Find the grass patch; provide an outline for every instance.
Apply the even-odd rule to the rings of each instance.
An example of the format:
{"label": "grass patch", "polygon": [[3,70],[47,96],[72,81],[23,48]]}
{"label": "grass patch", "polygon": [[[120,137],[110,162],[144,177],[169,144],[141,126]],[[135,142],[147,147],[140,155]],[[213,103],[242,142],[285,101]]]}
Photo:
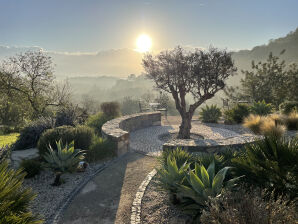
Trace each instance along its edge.
{"label": "grass patch", "polygon": [[0,135],[0,147],[2,147],[6,145],[10,145],[16,142],[17,139],[19,135],[19,133],[10,133],[12,134]]}

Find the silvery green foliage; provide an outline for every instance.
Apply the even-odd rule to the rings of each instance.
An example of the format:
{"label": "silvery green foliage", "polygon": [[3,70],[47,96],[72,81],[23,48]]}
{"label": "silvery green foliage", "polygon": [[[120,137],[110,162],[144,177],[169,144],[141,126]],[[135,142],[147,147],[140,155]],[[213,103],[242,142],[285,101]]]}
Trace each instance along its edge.
{"label": "silvery green foliage", "polygon": [[235,186],[235,182],[241,177],[234,178],[229,180],[225,182],[225,187],[224,185],[224,181],[227,171],[232,167],[225,167],[216,173],[215,172],[215,165],[214,161],[208,166],[207,170],[203,165],[195,164],[195,170],[189,170],[188,176],[187,174],[188,185],[181,185],[177,188],[179,188],[180,196],[183,198],[187,198],[193,200],[196,204],[200,206],[204,206],[209,197],[215,197],[221,194],[223,188],[230,188]]}
{"label": "silvery green foliage", "polygon": [[70,171],[78,165],[78,163],[84,159],[84,154],[85,154],[82,150],[74,148],[74,142],[73,140],[70,144],[66,143],[67,144],[63,145],[60,139],[56,144],[57,146],[57,150],[53,150],[52,146],[50,145],[49,144],[48,151],[44,156],[45,161],[46,160],[48,166],[52,169],[63,173],[69,171]]}

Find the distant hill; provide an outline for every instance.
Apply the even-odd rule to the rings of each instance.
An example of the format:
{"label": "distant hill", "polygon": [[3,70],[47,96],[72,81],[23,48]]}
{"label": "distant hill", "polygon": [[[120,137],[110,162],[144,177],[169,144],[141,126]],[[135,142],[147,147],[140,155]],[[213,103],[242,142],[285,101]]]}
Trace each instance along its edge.
{"label": "distant hill", "polygon": [[[45,51],[48,55],[52,57],[53,62],[55,65],[55,74],[58,79],[69,77],[98,76],[103,76],[126,77],[131,74],[140,74],[142,71],[142,64],[141,66],[142,55],[138,52],[131,49],[116,49],[118,50],[111,49],[111,50],[95,52],[63,52]],[[0,46],[0,61],[7,58],[26,51],[31,51],[44,50],[39,47],[16,47]]]}
{"label": "distant hill", "polygon": [[272,40],[270,40],[268,44],[263,45],[254,47],[252,50],[241,50],[237,52],[233,52],[232,55],[238,70],[239,75],[232,78],[231,81],[235,81],[237,83],[243,77],[241,74],[241,70],[247,70],[251,69],[251,64],[252,60],[257,61],[255,62],[261,61],[265,61],[268,57],[269,53],[271,52],[275,55],[279,56],[281,51],[286,50],[284,54],[279,57],[287,62],[288,64],[293,63],[298,63],[298,28],[294,31],[290,32],[287,36]]}
{"label": "distant hill", "polygon": [[[95,52],[60,52],[46,51],[52,58],[55,65],[55,75],[59,78],[71,77],[112,76],[121,78],[126,77],[130,74],[141,74],[143,70],[141,63],[142,58],[142,54],[131,49],[120,49],[116,50],[111,50]],[[295,31],[291,32],[286,36],[274,40],[270,40],[268,44],[257,46],[250,50],[242,50],[232,53],[233,58],[237,67],[238,67],[239,74],[230,79],[229,84],[237,84],[242,77],[241,72],[242,69],[250,69],[252,60],[259,61],[265,61],[271,51],[277,56],[284,49],[287,51],[280,57],[288,63],[294,62],[298,63],[298,27]],[[0,46],[0,60],[7,57],[29,50],[38,50],[43,48],[37,47],[12,47]]]}
{"label": "distant hill", "polygon": [[87,94],[93,89],[106,90],[112,88],[120,79],[120,78],[109,76],[99,76],[97,77],[72,77],[67,79],[67,80],[71,87],[71,89],[74,95],[80,95]]}
{"label": "distant hill", "polygon": [[116,50],[101,51],[96,53],[73,53],[53,52],[49,52],[50,56],[52,56],[53,60],[56,65],[56,70],[57,76],[62,76],[66,77],[73,76],[101,76],[103,75],[121,77],[126,77],[130,74],[140,74],[142,70],[141,62],[142,56],[140,53],[130,49],[120,49]]}

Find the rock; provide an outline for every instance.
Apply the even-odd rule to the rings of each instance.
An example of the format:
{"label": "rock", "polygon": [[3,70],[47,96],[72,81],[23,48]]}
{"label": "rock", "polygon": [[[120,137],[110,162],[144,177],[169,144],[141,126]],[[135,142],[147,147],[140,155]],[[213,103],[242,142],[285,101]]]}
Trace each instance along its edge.
{"label": "rock", "polygon": [[16,151],[12,151],[11,156],[12,165],[14,168],[18,168],[22,160],[34,159],[39,157],[39,152],[37,148],[30,148],[32,149],[20,150]]}

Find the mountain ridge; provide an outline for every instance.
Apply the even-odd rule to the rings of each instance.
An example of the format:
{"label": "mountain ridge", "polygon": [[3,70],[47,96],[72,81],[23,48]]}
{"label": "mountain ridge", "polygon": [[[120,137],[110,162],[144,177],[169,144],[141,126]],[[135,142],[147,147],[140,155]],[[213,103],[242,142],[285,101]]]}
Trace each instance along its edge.
{"label": "mountain ridge", "polygon": [[[130,74],[140,74],[144,71],[141,65],[142,58],[142,54],[131,49],[113,49],[109,50],[94,52],[64,52],[46,51],[52,58],[55,65],[55,73],[58,78],[94,76],[103,76],[126,77]],[[271,51],[275,55],[279,55],[281,51],[285,49],[287,51],[279,57],[289,63],[298,62],[298,27],[296,30],[291,32],[285,36],[270,41],[266,44],[254,47],[250,50],[240,50],[232,53],[232,56],[239,71],[237,77],[233,78],[237,83],[241,78],[241,69],[245,70],[250,69],[252,60],[259,61],[265,61]],[[28,50],[44,50],[40,47],[20,47],[12,46],[14,47],[0,46],[0,60]]]}

